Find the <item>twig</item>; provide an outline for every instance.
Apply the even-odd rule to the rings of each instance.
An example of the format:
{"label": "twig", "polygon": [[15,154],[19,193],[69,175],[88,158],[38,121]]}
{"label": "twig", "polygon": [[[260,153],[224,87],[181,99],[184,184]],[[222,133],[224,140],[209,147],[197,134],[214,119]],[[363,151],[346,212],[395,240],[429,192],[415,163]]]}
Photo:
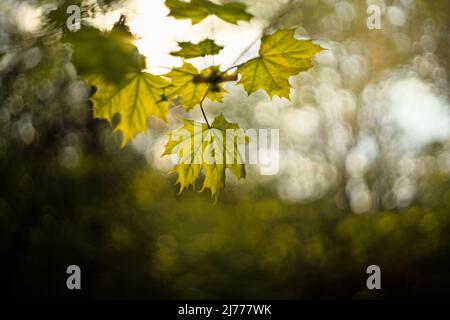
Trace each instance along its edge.
{"label": "twig", "polygon": [[[269,29],[275,24],[283,17],[290,12],[292,8],[291,5],[295,3],[298,0],[291,0],[285,5],[284,10],[279,10],[278,14],[273,17],[273,21],[263,28],[259,35],[255,38],[251,44],[244,49],[238,57],[234,60],[233,65],[236,65],[239,61],[256,43],[267,31]],[[228,71],[234,68],[235,67],[231,67],[226,71]]]}
{"label": "twig", "polygon": [[243,56],[252,48],[263,35],[265,31],[266,28],[264,28],[262,32],[253,40],[251,44],[244,49],[238,57],[234,60],[233,65],[236,65]]}

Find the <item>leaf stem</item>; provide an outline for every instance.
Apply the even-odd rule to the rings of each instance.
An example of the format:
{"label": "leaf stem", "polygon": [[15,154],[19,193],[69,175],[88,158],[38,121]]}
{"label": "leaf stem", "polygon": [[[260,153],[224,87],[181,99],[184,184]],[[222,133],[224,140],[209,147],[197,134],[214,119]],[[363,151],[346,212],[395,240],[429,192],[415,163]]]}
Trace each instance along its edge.
{"label": "leaf stem", "polygon": [[211,128],[211,127],[207,118],[204,110],[203,107],[202,103],[200,103],[200,107],[204,118],[209,129]]}
{"label": "leaf stem", "polygon": [[223,72],[226,73],[227,73],[233,69],[238,68],[244,64],[245,63],[241,63],[241,64],[234,65],[228,68]]}
{"label": "leaf stem", "polygon": [[211,128],[211,127],[206,115],[206,114],[203,107],[203,103],[210,90],[209,86],[205,94],[200,102],[200,108],[207,125],[210,130]]}

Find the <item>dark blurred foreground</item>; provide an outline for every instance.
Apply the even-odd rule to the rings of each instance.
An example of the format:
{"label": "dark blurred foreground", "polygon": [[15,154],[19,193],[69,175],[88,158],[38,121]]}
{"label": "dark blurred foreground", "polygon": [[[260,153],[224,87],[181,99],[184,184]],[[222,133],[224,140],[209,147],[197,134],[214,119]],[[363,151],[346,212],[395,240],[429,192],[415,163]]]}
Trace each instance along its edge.
{"label": "dark blurred foreground", "polygon": [[[120,152],[113,157],[99,154],[84,158],[76,170],[63,169],[52,159],[52,155],[37,147],[10,148],[0,156],[0,174],[2,178],[0,204],[1,264],[4,277],[2,295],[7,297],[64,298],[80,297],[94,298],[361,298],[450,297],[450,238],[449,181],[434,177],[432,194],[402,212],[378,212],[359,216],[336,209],[333,195],[308,205],[284,205],[261,191],[252,196],[229,192],[223,201],[214,206],[207,195],[191,192],[177,198],[173,180],[152,171],[143,164],[136,166],[142,159]],[[365,290],[366,266],[376,264],[382,268],[382,291]],[[77,292],[66,290],[66,267],[73,263],[82,268],[82,290]]]}

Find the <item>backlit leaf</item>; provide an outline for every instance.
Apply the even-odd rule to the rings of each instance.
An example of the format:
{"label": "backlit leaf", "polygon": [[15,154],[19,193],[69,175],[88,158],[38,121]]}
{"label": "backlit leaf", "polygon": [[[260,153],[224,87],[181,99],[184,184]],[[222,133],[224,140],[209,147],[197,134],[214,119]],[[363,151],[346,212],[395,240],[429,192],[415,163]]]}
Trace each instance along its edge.
{"label": "backlit leaf", "polygon": [[196,182],[200,177],[202,172],[204,175],[203,186],[201,190],[210,189],[213,197],[216,201],[220,193],[225,187],[226,169],[229,169],[238,179],[247,177],[244,162],[238,150],[238,146],[248,143],[248,139],[243,130],[239,130],[239,125],[228,122],[222,114],[215,118],[209,129],[208,125],[189,120],[184,120],[184,126],[170,134],[166,149],[163,155],[177,155],[179,158],[179,162],[172,171],[178,173],[178,179],[177,181],[180,185],[180,193],[191,186],[195,189]]}
{"label": "backlit leaf", "polygon": [[182,57],[188,59],[199,57],[203,57],[207,55],[215,55],[219,53],[224,47],[218,46],[213,40],[207,39],[197,44],[194,44],[190,42],[182,42],[178,44],[181,48],[179,51],[173,52],[170,55]]}
{"label": "backlit leaf", "polygon": [[180,102],[187,112],[199,104],[205,97],[214,102],[222,102],[225,92],[220,82],[208,81],[210,74],[219,74],[218,67],[213,67],[203,70],[200,74],[198,71],[193,65],[185,61],[182,66],[178,68],[173,68],[168,74],[164,75],[171,80],[171,86],[166,90],[167,98],[172,99],[179,97]]}
{"label": "backlit leaf", "polygon": [[127,72],[131,68],[139,71],[145,68],[145,59],[139,52],[133,41],[135,40],[133,35],[126,30],[127,27],[120,20],[111,31],[103,32],[93,27],[85,25],[77,32],[68,32],[64,34],[63,41],[70,43],[73,49],[72,62],[76,67],[78,74],[85,76],[95,74],[100,74],[109,82],[120,83]]}
{"label": "backlit leaf", "polygon": [[289,99],[290,90],[289,77],[293,76],[312,67],[312,58],[323,49],[309,40],[298,40],[294,38],[295,29],[284,29],[262,38],[259,52],[260,56],[250,60],[239,67],[237,72],[241,74],[241,79],[239,83],[243,85],[248,94],[250,94],[260,89],[265,90],[270,97],[277,96]]}
{"label": "backlit leaf", "polygon": [[103,77],[98,75],[87,77],[86,82],[97,87],[97,91],[92,98],[93,103],[94,117],[107,120],[112,123],[113,118],[116,114],[120,114],[120,121],[115,130],[121,131],[123,138],[122,145],[125,145],[139,133],[148,131],[148,122],[150,115],[165,121],[168,110],[168,102],[164,95],[164,89],[168,86],[168,82],[164,78],[143,72],[132,72],[126,74],[123,81],[118,85],[113,84],[105,81]]}
{"label": "backlit leaf", "polygon": [[194,25],[200,22],[210,15],[214,15],[223,20],[236,25],[238,21],[249,21],[252,17],[252,15],[246,12],[246,5],[238,2],[230,2],[223,5],[218,5],[207,0],[191,0],[190,2],[186,2],[178,0],[166,0],[166,5],[170,10],[169,16],[173,16],[177,19],[190,19]]}

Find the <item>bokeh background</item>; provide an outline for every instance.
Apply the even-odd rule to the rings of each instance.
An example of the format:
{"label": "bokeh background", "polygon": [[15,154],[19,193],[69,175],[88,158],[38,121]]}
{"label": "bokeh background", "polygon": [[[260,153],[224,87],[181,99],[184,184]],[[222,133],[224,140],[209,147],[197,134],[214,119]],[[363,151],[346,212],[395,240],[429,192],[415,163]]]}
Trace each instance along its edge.
{"label": "bokeh background", "polygon": [[[447,0],[384,0],[350,1],[328,0],[243,0],[255,17],[251,22],[230,26],[213,17],[193,27],[189,21],[170,18],[162,0],[93,1],[1,0],[0,9],[0,259],[2,296],[12,298],[226,298],[310,299],[315,298],[450,298],[450,115],[449,111],[450,5]],[[310,38],[327,49],[318,55],[313,69],[292,78],[291,100],[269,99],[262,91],[248,97],[242,88],[230,84],[224,104],[206,104],[208,117],[220,113],[245,128],[271,128],[280,129],[280,172],[273,176],[260,176],[258,166],[249,166],[246,181],[227,180],[227,188],[216,205],[207,193],[189,191],[177,196],[176,177],[167,173],[172,165],[170,159],[160,157],[170,129],[179,126],[178,115],[202,120],[198,110],[186,116],[180,106],[172,106],[168,126],[152,118],[149,134],[138,136],[132,144],[121,150],[119,137],[105,121],[93,120],[88,101],[90,90],[79,77],[95,67],[115,80],[129,61],[128,52],[112,37],[104,36],[124,14],[137,46],[147,60],[148,71],[161,74],[183,62],[168,53],[177,49],[176,41],[198,41],[211,36],[227,48],[218,56],[195,59],[194,64],[200,68],[219,63],[223,69],[257,55],[260,34],[296,26],[298,38]],[[67,5],[83,3],[83,27],[75,34],[64,30]],[[66,266],[78,264],[82,271],[82,291],[66,290]],[[382,291],[366,290],[366,266],[378,264],[382,271]],[[366,25],[368,5],[377,4],[382,10],[381,30],[369,30]]]}

